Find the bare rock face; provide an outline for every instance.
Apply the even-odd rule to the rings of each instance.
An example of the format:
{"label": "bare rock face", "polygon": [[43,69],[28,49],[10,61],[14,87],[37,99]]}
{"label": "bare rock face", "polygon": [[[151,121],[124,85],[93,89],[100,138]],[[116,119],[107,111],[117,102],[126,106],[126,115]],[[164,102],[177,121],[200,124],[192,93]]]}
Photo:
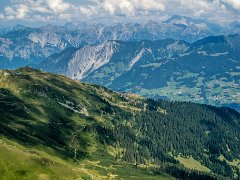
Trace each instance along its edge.
{"label": "bare rock face", "polygon": [[76,52],[71,60],[69,60],[67,72],[66,71],[67,76],[72,78],[73,79],[81,80],[82,79],[92,72],[101,67],[109,62],[116,48],[117,44],[117,43],[113,41],[111,41],[95,46],[86,46],[82,48],[81,48]]}

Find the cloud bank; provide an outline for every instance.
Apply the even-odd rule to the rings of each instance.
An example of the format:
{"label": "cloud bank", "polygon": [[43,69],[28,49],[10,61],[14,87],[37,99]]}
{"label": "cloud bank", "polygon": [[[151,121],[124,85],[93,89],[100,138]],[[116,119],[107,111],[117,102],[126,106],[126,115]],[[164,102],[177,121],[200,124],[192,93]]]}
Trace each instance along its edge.
{"label": "cloud bank", "polygon": [[3,12],[0,12],[0,19],[7,21],[44,22],[42,23],[60,22],[64,22],[73,20],[106,22],[111,23],[116,22],[137,21],[158,20],[158,21],[176,14],[197,18],[203,18],[221,23],[226,23],[240,19],[240,0],[166,0],[83,0],[74,1],[72,0],[11,0],[9,4],[4,8]]}

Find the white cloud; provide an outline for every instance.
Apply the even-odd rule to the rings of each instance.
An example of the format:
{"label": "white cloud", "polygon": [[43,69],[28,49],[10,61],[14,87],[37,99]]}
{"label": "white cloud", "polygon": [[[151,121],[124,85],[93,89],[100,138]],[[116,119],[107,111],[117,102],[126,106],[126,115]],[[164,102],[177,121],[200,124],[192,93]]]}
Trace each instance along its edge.
{"label": "white cloud", "polygon": [[15,20],[15,17],[13,15],[10,15],[5,17],[7,20]]}
{"label": "white cloud", "polygon": [[16,14],[16,18],[19,19],[24,19],[27,15],[27,14],[29,11],[28,6],[27,6],[23,4],[21,4],[20,6],[19,4]]}
{"label": "white cloud", "polygon": [[158,12],[164,11],[165,7],[159,0],[96,0],[98,1],[95,1],[97,5],[98,3],[98,9],[99,13],[103,13],[101,12],[104,11],[112,15],[118,15],[120,14],[128,16],[133,16],[139,14],[139,12],[143,11],[146,12],[146,11],[150,13],[153,12],[160,11]]}
{"label": "white cloud", "polygon": [[17,5],[13,7],[7,7],[4,9],[5,15],[5,16],[8,20],[17,19],[22,19],[26,18],[27,15],[29,11],[28,6],[27,6],[23,4],[18,4],[20,5]]}
{"label": "white cloud", "polygon": [[161,1],[153,0],[141,0],[139,1],[135,0],[135,3],[137,7],[140,6],[140,9],[150,11],[164,11],[165,9],[165,5],[160,2]]}
{"label": "white cloud", "polygon": [[195,18],[203,18],[224,23],[227,22],[240,19],[239,14],[236,10],[240,10],[240,0],[163,0],[83,0],[75,1],[74,5],[72,0],[54,0],[11,0],[12,4],[5,8],[0,18],[10,20],[22,20],[29,21],[52,22],[62,20],[62,22],[76,19],[84,21],[86,18],[91,19],[94,21],[115,22],[124,21],[136,21],[159,20],[176,14],[183,15]]}
{"label": "white cloud", "polygon": [[12,19],[24,19],[33,21],[36,20],[47,21],[52,20],[52,21],[61,19],[65,20],[73,18],[73,19],[86,17],[91,18],[98,18],[102,17],[102,18],[118,16],[126,16],[132,18],[142,14],[153,14],[157,12],[161,12],[164,11],[165,7],[159,0],[90,0],[94,3],[85,5],[74,5],[63,0],[23,0],[20,2],[16,0],[11,0],[15,3],[13,5],[5,8],[5,13],[9,20]]}
{"label": "white cloud", "polygon": [[[229,8],[229,4],[228,6],[225,5],[227,4],[222,1],[229,1],[227,0],[171,0],[171,2],[168,0],[163,0],[164,5],[165,3],[166,9],[165,13],[166,12],[170,15],[177,14],[187,16],[194,18],[200,18],[214,22],[219,22],[217,23],[225,24],[235,20],[239,20],[240,19],[239,14],[240,16],[239,12],[235,12],[237,11],[232,9],[234,8]],[[234,0],[236,1],[240,1],[240,0]]]}
{"label": "white cloud", "polygon": [[117,1],[111,0],[105,0],[102,4],[104,10],[112,15],[122,14],[127,15],[133,15],[135,10],[134,8],[134,4],[131,2],[127,0],[126,1],[116,0]]}
{"label": "white cloud", "polygon": [[89,6],[87,7],[79,7],[77,12],[82,15],[84,15],[88,17],[94,15],[98,14],[97,13],[96,10],[93,6]]}
{"label": "white cloud", "polygon": [[65,12],[67,10],[71,7],[71,4],[69,3],[67,3],[62,0],[47,0],[48,6],[52,11],[58,14],[58,13]]}
{"label": "white cloud", "polygon": [[6,14],[7,15],[15,14],[14,13],[14,9],[8,6],[9,7],[5,7],[4,11]]}
{"label": "white cloud", "polygon": [[9,6],[4,9],[5,18],[8,20],[17,20],[17,19],[21,20],[34,21],[39,21],[43,22],[47,21],[51,21],[62,18],[65,19],[72,17],[66,14],[68,13],[66,12],[71,11],[76,9],[72,4],[64,2],[63,0],[22,0],[21,2],[13,0],[12,6]]}
{"label": "white cloud", "polygon": [[72,4],[64,2],[64,0],[25,0],[21,3],[23,3],[27,6],[32,9],[33,12],[46,13],[52,13],[59,14],[64,12],[67,11],[73,7]]}
{"label": "white cloud", "polygon": [[222,0],[222,2],[227,4],[228,5],[229,5],[235,9],[238,10],[240,10],[240,0]]}
{"label": "white cloud", "polygon": [[5,18],[3,14],[0,14],[0,19],[4,19]]}

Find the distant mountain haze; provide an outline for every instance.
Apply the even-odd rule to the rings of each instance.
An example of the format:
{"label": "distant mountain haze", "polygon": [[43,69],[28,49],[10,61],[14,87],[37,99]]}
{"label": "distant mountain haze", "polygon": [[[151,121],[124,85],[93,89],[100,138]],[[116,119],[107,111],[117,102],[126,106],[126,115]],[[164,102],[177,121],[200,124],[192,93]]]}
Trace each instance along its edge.
{"label": "distant mountain haze", "polygon": [[8,68],[12,69],[30,64],[38,64],[48,57],[63,50],[68,47],[80,47],[86,45],[94,45],[104,43],[110,40],[133,41],[149,40],[152,41],[170,38],[178,40],[183,40],[191,43],[211,35],[222,34],[232,34],[240,32],[240,28],[239,23],[233,23],[224,27],[211,23],[182,16],[173,16],[173,17],[161,23],[151,21],[142,24],[134,23],[108,25],[108,26],[101,24],[90,24],[78,22],[67,23],[65,26],[57,26],[49,25],[38,28],[25,27],[21,25],[17,25],[11,28],[0,28],[0,68]]}

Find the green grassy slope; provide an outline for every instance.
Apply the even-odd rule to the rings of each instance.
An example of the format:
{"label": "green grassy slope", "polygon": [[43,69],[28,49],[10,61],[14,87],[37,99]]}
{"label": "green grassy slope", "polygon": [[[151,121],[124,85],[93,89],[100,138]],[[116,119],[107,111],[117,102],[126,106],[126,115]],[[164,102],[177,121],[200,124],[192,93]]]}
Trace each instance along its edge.
{"label": "green grassy slope", "polygon": [[108,145],[99,142],[94,127],[104,125],[112,127],[111,121],[113,114],[103,114],[104,110],[109,108],[107,104],[102,98],[112,99],[121,106],[121,99],[119,95],[102,88],[80,83],[61,76],[45,73],[27,68],[23,68],[15,71],[1,71],[0,74],[0,135],[0,177],[4,179],[17,179],[21,178],[34,179],[92,179],[127,178],[132,177],[132,179],[140,177],[144,177],[148,179],[158,178],[165,179],[172,179],[170,175],[152,174],[151,170],[147,171],[139,169],[137,170],[132,164],[116,161],[110,150],[107,151]]}
{"label": "green grassy slope", "polygon": [[[65,77],[27,68],[23,68],[13,71],[0,71],[0,175],[1,179],[17,179],[21,178],[34,179],[157,179],[172,179],[185,177],[189,179],[213,178],[218,176],[239,177],[239,170],[227,162],[237,161],[240,155],[237,149],[239,145],[239,127],[240,117],[238,113],[232,110],[194,104],[147,100],[135,95],[120,94],[99,86],[80,83]],[[192,168],[174,159],[178,159],[187,162],[183,159],[191,156],[194,160],[194,167]],[[227,160],[219,160],[219,155],[223,155]],[[220,152],[215,152],[215,148],[219,148]],[[175,135],[183,133],[181,137]],[[224,148],[227,142],[228,148]],[[203,118],[198,121],[198,117]],[[185,139],[183,143],[181,138]],[[207,133],[208,137],[204,137]]]}

